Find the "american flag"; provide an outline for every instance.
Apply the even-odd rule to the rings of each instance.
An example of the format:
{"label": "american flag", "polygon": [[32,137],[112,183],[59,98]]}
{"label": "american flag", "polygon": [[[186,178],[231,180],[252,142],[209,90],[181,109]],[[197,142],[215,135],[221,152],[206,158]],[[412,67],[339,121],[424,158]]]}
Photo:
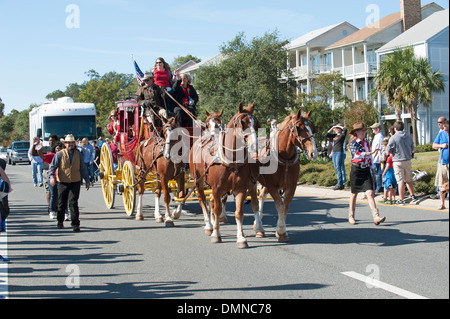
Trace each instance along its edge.
{"label": "american flag", "polygon": [[141,83],[143,82],[142,79],[144,77],[144,73],[143,73],[134,59],[133,60],[133,61],[135,69],[138,82]]}

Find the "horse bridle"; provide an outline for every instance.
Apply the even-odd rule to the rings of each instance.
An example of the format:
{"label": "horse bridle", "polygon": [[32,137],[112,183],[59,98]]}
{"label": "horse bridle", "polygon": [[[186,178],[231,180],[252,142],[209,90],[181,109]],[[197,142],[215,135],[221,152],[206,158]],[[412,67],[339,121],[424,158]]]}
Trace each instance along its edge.
{"label": "horse bridle", "polygon": [[[303,152],[304,151],[306,147],[305,142],[308,140],[313,140],[313,136],[311,128],[309,126],[308,122],[301,119],[294,122],[294,119],[292,119],[288,127],[289,128],[291,133],[294,137],[299,143],[301,148]],[[303,122],[306,127],[308,131],[308,136],[304,138],[299,135],[297,129],[297,124],[301,122]]]}
{"label": "horse bridle", "polygon": [[[247,142],[246,138],[251,135],[254,134],[255,129],[254,128],[254,123],[258,120],[253,115],[246,113],[239,113],[233,120],[233,125],[234,129],[237,129],[239,125],[241,125],[241,127],[239,133],[240,137],[245,141],[245,145],[247,146]],[[242,129],[242,124],[240,124],[240,119],[242,117],[247,115],[250,119],[251,123],[252,123],[250,129],[251,129],[250,133],[244,133]]]}

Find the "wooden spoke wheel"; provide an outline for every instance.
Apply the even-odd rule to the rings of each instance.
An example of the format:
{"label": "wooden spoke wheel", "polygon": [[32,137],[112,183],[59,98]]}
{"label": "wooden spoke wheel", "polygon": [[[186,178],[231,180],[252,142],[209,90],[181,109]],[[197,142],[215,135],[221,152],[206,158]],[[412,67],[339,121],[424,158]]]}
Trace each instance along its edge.
{"label": "wooden spoke wheel", "polygon": [[103,195],[107,208],[110,209],[114,207],[115,195],[115,189],[116,187],[114,183],[115,178],[115,174],[114,170],[112,153],[109,145],[105,142],[101,148],[100,161],[100,173],[102,189]]}
{"label": "wooden spoke wheel", "polygon": [[136,193],[135,180],[136,182],[135,175],[135,168],[130,161],[126,161],[123,167],[122,173],[123,193],[123,201],[126,213],[128,216],[132,216],[134,214],[136,201]]}

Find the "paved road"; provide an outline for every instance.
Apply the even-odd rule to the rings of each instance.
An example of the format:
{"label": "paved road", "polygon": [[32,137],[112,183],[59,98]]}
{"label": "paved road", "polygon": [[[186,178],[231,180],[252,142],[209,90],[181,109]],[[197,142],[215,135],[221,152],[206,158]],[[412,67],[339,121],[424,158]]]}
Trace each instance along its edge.
{"label": "paved road", "polygon": [[[82,189],[80,202],[81,216],[81,233],[74,233],[69,227],[62,230],[56,229],[56,222],[48,218],[43,188],[33,188],[29,165],[8,166],[7,172],[12,180],[14,190],[10,195],[11,215],[7,223],[7,237],[3,232],[0,237],[0,254],[9,256],[10,264],[0,263],[0,295],[4,298],[172,298],[184,305],[185,299],[245,299],[384,298],[449,298],[449,235],[448,212],[420,208],[380,206],[381,213],[387,217],[386,223],[377,227],[371,222],[368,206],[360,202],[357,207],[357,226],[347,224],[348,202],[341,198],[324,198],[327,190],[299,188],[288,216],[289,243],[278,243],[275,237],[276,214],[273,202],[266,203],[263,223],[267,232],[267,238],[255,238],[251,226],[253,220],[250,207],[246,207],[245,230],[249,243],[249,249],[239,250],[236,246],[236,230],[233,215],[228,213],[230,224],[222,226],[223,244],[213,244],[203,233],[202,215],[198,203],[187,204],[190,215],[183,214],[174,228],[166,228],[152,220],[153,194],[145,194],[144,221],[137,221],[124,215],[121,197],[116,197],[116,209],[106,210],[99,185],[88,191]],[[227,205],[227,211],[233,210],[234,204],[231,200]]]}

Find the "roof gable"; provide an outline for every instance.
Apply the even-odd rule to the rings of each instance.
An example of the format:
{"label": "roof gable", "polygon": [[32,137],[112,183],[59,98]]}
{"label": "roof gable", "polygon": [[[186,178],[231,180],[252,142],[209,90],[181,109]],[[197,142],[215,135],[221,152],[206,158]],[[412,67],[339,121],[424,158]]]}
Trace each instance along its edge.
{"label": "roof gable", "polygon": [[377,51],[382,52],[392,50],[399,47],[403,47],[419,43],[423,43],[427,42],[445,29],[449,27],[449,9],[440,11],[433,14],[386,44]]}

